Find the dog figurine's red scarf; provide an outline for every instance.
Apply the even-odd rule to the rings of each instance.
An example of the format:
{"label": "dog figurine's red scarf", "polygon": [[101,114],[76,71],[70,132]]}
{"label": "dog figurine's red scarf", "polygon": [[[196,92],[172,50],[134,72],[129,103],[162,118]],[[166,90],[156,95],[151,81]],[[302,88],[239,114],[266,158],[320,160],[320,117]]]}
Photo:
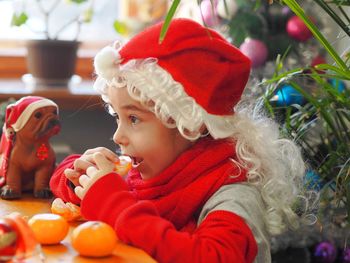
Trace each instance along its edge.
{"label": "dog figurine's red scarf", "polygon": [[0,185],[1,189],[0,194],[1,198],[6,199],[16,199],[21,197],[22,191],[33,190],[34,196],[40,198],[49,198],[52,196],[49,187],[49,181],[55,166],[55,154],[49,143],[49,139],[60,131],[60,125],[58,117],[58,106],[52,101],[46,98],[34,96],[27,96],[14,103],[7,106],[4,126],[0,144]]}

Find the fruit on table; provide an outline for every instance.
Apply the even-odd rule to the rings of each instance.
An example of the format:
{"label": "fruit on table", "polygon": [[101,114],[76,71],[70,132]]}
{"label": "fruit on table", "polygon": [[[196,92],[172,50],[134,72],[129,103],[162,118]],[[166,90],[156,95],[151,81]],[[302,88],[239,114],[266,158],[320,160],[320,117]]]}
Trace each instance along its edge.
{"label": "fruit on table", "polygon": [[21,214],[17,213],[12,213],[7,215],[3,218],[15,231],[17,235],[17,240],[15,258],[19,260],[24,259],[33,255],[36,253],[40,252],[40,246],[36,240],[33,232],[29,226],[27,222],[22,216]]}
{"label": "fruit on table", "polygon": [[37,214],[29,219],[28,223],[33,232],[36,239],[40,244],[46,245],[57,244],[61,242],[65,238],[68,233],[69,229],[69,225],[65,219],[61,216],[56,214],[46,213],[41,214]]}
{"label": "fruit on table", "polygon": [[118,240],[117,236],[113,228],[107,224],[103,222],[99,221],[87,221],[78,226],[72,231],[71,238],[71,243],[73,247],[80,255],[90,257],[102,257],[106,256],[111,255],[115,247]]}
{"label": "fruit on table", "polygon": [[7,260],[13,257],[16,253],[17,246],[18,240],[18,235],[10,220],[5,218],[1,218],[0,221],[0,260]]}
{"label": "fruit on table", "polygon": [[67,220],[68,221],[75,221],[82,220],[82,216],[81,214],[80,207],[70,202],[66,202],[66,203],[61,199],[59,198],[55,198],[51,205],[51,211],[53,214],[57,214],[61,216]]}

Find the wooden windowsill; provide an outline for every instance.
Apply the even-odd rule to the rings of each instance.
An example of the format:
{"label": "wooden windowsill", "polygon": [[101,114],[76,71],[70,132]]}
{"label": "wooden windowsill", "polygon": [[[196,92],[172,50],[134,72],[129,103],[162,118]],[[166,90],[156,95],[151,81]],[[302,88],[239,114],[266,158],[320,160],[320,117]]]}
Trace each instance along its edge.
{"label": "wooden windowsill", "polygon": [[[24,74],[28,73],[27,67],[26,56],[23,54],[10,54],[2,53],[0,56],[0,78],[19,78]],[[92,80],[93,76],[93,57],[89,55],[79,55],[76,66],[76,73],[84,79]]]}
{"label": "wooden windowsill", "polygon": [[56,102],[61,110],[81,110],[85,111],[94,110],[103,110],[103,106],[102,101],[99,95],[92,89],[93,82],[84,80],[78,84],[70,87],[49,88],[41,89],[35,89],[31,87],[27,87],[20,79],[0,79],[0,102],[6,101],[11,98],[18,99],[22,97],[30,95],[35,96],[40,96],[48,98]]}

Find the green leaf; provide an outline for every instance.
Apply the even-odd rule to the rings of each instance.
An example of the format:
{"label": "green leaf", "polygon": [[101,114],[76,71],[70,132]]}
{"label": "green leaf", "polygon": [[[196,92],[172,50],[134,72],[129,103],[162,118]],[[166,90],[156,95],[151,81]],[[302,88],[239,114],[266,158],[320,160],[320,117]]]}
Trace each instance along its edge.
{"label": "green leaf", "polygon": [[113,26],[116,32],[123,36],[124,36],[128,35],[130,31],[127,25],[126,24],[126,23],[116,20],[115,20],[113,24]]}
{"label": "green leaf", "polygon": [[176,10],[181,0],[174,0],[167,14],[163,25],[160,33],[159,42],[160,44],[164,39],[165,37],[169,27],[171,21],[174,16]]}
{"label": "green leaf", "polygon": [[337,5],[341,5],[350,6],[350,0],[334,0],[329,2],[336,4]]}
{"label": "green leaf", "polygon": [[17,15],[18,14],[13,14],[11,22],[11,26],[20,26],[26,23],[28,19],[27,13],[23,12],[21,13]]}
{"label": "green leaf", "polygon": [[72,2],[78,4],[79,4],[89,1],[87,0],[67,0],[67,2]]}
{"label": "green leaf", "polygon": [[339,77],[341,77],[343,79],[350,80],[350,71],[345,71],[335,66],[327,64],[319,64],[315,66],[316,69],[325,70],[329,70],[337,73]]}
{"label": "green leaf", "polygon": [[87,10],[86,8],[82,14],[82,19],[84,23],[88,23],[91,22],[92,18],[94,13],[92,8],[88,8]]}

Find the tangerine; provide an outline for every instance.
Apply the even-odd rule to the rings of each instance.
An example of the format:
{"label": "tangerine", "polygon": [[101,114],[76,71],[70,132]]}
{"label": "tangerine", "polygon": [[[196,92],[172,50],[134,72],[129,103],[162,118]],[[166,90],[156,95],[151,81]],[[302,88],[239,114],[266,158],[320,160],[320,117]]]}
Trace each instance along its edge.
{"label": "tangerine", "polygon": [[88,221],[77,226],[72,232],[71,237],[71,243],[73,247],[80,255],[90,257],[102,257],[111,255],[115,247],[118,240],[117,236],[113,228],[107,224],[103,222],[99,221]]}
{"label": "tangerine", "polygon": [[37,214],[29,219],[28,223],[30,227],[33,231],[36,239],[40,244],[46,245],[57,244],[65,238],[68,233],[69,229],[69,225],[65,219],[61,215],[46,213],[41,214]]}

